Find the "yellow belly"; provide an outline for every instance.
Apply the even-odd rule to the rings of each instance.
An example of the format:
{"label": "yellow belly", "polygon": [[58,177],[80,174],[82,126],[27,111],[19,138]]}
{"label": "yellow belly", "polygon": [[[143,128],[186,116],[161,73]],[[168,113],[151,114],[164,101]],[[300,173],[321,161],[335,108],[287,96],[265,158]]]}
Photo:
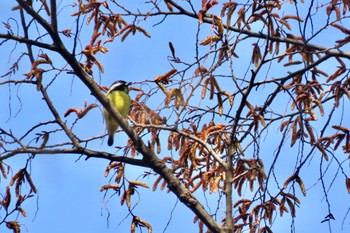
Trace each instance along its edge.
{"label": "yellow belly", "polygon": [[111,93],[108,97],[117,110],[124,118],[128,115],[130,108],[131,101],[129,96],[127,93],[119,91],[114,91],[116,92]]}
{"label": "yellow belly", "polygon": [[[128,114],[130,110],[131,99],[127,93],[119,91],[115,91],[115,92],[110,93],[107,97],[112,103],[118,112],[125,118]],[[114,134],[115,132],[119,127],[118,123],[110,115],[106,109],[103,111],[106,122],[107,130],[109,135]]]}

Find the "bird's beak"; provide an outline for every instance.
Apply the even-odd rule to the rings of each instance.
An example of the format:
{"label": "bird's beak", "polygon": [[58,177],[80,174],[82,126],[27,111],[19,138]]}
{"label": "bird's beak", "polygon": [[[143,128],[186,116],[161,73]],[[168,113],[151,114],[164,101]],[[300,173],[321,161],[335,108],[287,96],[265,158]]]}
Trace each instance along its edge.
{"label": "bird's beak", "polygon": [[131,82],[127,82],[126,85],[128,87],[133,83]]}

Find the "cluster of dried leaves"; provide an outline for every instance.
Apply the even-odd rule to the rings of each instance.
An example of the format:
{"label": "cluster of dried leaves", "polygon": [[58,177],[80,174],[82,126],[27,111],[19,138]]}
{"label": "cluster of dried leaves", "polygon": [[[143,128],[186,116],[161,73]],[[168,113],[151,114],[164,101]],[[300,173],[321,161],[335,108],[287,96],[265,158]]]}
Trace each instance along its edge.
{"label": "cluster of dried leaves", "polygon": [[[171,70],[148,81],[150,89],[134,87],[130,90],[136,93],[129,116],[133,128],[148,144],[186,189],[193,195],[200,190],[211,194],[218,193],[230,198],[236,194],[240,198],[228,208],[232,213],[232,219],[222,219],[223,225],[232,226],[232,232],[271,232],[275,216],[289,213],[293,218],[297,216],[296,207],[301,203],[296,193],[306,196],[307,190],[299,172],[315,150],[321,154],[320,158],[328,161],[333,151],[342,148],[344,153],[350,154],[350,128],[341,121],[333,124],[331,117],[336,108],[341,108],[350,97],[350,85],[349,70],[344,60],[350,58],[348,54],[340,52],[350,41],[350,31],[342,21],[348,17],[350,1],[345,0],[339,1],[333,0],[317,8],[329,20],[310,38],[306,38],[306,22],[315,17],[308,13],[305,18],[282,11],[284,4],[296,4],[294,0],[250,1],[244,3],[228,1],[221,4],[216,0],[202,0],[200,9],[188,11],[172,0],[147,2],[154,7],[146,13],[129,11],[114,1],[79,0],[74,6],[78,9],[71,15],[78,23],[81,17],[85,19],[84,23],[93,28],[91,37],[80,53],[86,60],[79,65],[91,76],[95,68],[103,74],[104,66],[97,58],[97,54],[108,52],[107,44],[113,42],[118,36],[123,41],[138,32],[149,38],[149,33],[139,25],[137,19],[155,16],[176,14],[189,16],[198,20],[196,54],[205,54],[201,57],[197,55],[194,61],[183,61],[176,56],[173,44],[169,41]],[[276,165],[265,166],[266,160],[259,152],[263,146],[261,140],[263,133],[271,134],[269,126],[274,130],[279,129],[280,137],[279,151],[290,137],[290,147],[301,145],[306,146],[311,150],[309,156],[301,156],[300,163],[288,178],[281,182],[279,177],[270,178]],[[146,227],[148,232],[152,232],[151,224],[133,213],[134,195],[140,195],[137,188],[150,188],[149,184],[136,180],[129,180],[125,174],[126,162],[111,162],[106,169],[105,178],[112,174],[111,182],[101,187],[100,192],[116,194],[120,197],[120,204],[126,206],[133,217],[130,228],[132,233],[139,227]],[[27,216],[21,204],[37,192],[27,168],[22,168],[13,175],[0,202],[6,216],[17,212]],[[34,82],[37,90],[42,90],[44,73],[59,69],[54,66],[53,62],[45,52],[40,52],[31,63],[30,71],[25,74],[25,79]],[[344,38],[337,40],[332,48],[326,48],[310,44],[311,40],[328,27],[344,33]],[[67,117],[72,113],[76,114],[77,119],[81,119],[99,105],[85,103],[82,109],[70,107],[63,116]],[[247,45],[244,41],[249,41],[248,63],[238,65],[252,71],[244,74],[237,72],[237,63],[241,62],[239,47]],[[137,158],[136,146],[130,138],[125,146],[118,145],[117,149],[123,148],[124,157]],[[277,79],[261,73],[261,69],[267,66],[285,68]],[[47,148],[49,132],[43,131],[36,133],[36,143],[42,139],[38,149]],[[167,189],[168,183],[161,175],[154,179],[152,189]],[[338,66],[326,71],[318,66],[332,58]],[[15,232],[19,232],[19,222],[7,221],[6,217],[1,221]],[[287,96],[289,101],[283,110],[278,108],[280,96]],[[271,88],[268,97],[260,97],[257,90],[262,87]],[[350,179],[342,167],[346,189],[350,194]],[[204,220],[196,216],[193,221],[198,223],[200,232],[204,232]],[[51,11],[46,1],[42,0],[41,7],[50,17]],[[72,39],[72,28],[59,31],[62,35]],[[16,62],[3,77],[10,76],[19,68]],[[6,180],[9,173],[4,167],[4,163],[0,161],[1,174]],[[317,122],[329,114],[328,118],[320,131]],[[28,182],[29,192],[24,194],[21,187]],[[202,31],[209,25],[211,31],[202,37]],[[135,19],[130,25],[126,19],[127,14]],[[278,188],[270,188],[274,180]],[[114,4],[122,13],[116,13]],[[9,30],[11,25],[6,22],[5,27]],[[186,1],[193,10],[191,1]],[[20,6],[13,10],[22,10]],[[18,200],[13,201],[14,194]],[[33,4],[27,1],[32,9]],[[145,177],[152,174],[146,172]],[[279,153],[275,152],[276,160]]]}
{"label": "cluster of dried leaves", "polygon": [[[299,142],[308,144],[320,151],[324,159],[329,160],[329,147],[334,143],[334,151],[343,143],[343,151],[349,154],[350,136],[348,127],[332,125],[338,132],[330,136],[318,135],[319,131],[313,127],[314,122],[325,115],[325,104],[334,99],[334,106],[339,108],[339,102],[344,97],[349,98],[349,80],[346,74],[347,69],[341,57],[335,57],[340,66],[334,73],[330,74],[318,68],[317,62],[330,55],[319,47],[304,45],[305,37],[291,33],[294,25],[302,24],[305,20],[297,15],[286,15],[281,17],[278,11],[283,4],[279,1],[255,1],[248,6],[231,1],[223,4],[221,15],[206,14],[208,10],[219,3],[215,1],[202,1],[202,8],[198,14],[199,24],[211,20],[214,35],[209,35],[201,41],[200,45],[215,49],[219,52],[216,64],[221,64],[232,56],[238,59],[239,55],[228,44],[226,31],[232,23],[232,18],[236,17],[235,26],[240,30],[252,31],[253,24],[259,22],[266,26],[266,33],[273,39],[267,40],[267,46],[262,46],[258,43],[253,43],[251,62],[257,69],[265,63],[272,61],[282,63],[284,67],[298,67],[302,66],[301,71],[275,82],[281,82],[276,93],[287,92],[291,97],[290,113],[283,117],[276,117],[276,119],[288,119],[280,122],[280,132],[291,132],[291,147]],[[188,126],[169,133],[167,151],[175,151],[179,156],[166,156],[162,160],[169,165],[174,173],[190,191],[194,192],[200,188],[211,193],[221,191],[225,192],[226,186],[225,180],[226,174],[225,169],[205,145],[209,146],[218,154],[223,155],[227,154],[228,143],[232,125],[215,123],[213,118],[208,125],[204,123],[201,127],[194,121],[188,120]],[[251,232],[273,232],[268,225],[263,226],[259,225],[264,218],[271,226],[276,212],[281,216],[285,213],[290,213],[292,217],[296,217],[296,206],[301,203],[295,193],[288,192],[290,185],[297,184],[302,194],[306,197],[306,189],[298,170],[286,180],[281,190],[269,199],[258,204],[251,199],[240,199],[233,207],[237,209],[239,214],[233,219],[234,225],[234,232],[241,232],[248,226]],[[265,192],[268,177],[265,171],[262,158],[250,158],[240,157],[245,154],[238,140],[233,150],[238,156],[232,169],[234,179],[232,183],[234,188],[240,197],[246,183],[252,192]],[[218,79],[213,73],[212,67],[208,68],[201,64],[196,69],[194,77],[200,77],[201,95],[202,99],[216,102],[215,106],[206,112],[223,116],[231,109],[235,102],[236,94],[221,88]],[[178,87],[173,85],[179,70],[173,69],[165,74],[156,77],[155,82],[165,95],[164,108],[172,108],[180,112],[187,106],[182,103],[192,103],[189,99],[191,95],[182,88],[186,84],[182,83]],[[277,120],[265,117],[266,106],[255,106],[246,100],[242,103],[248,111],[242,122],[249,122],[253,133],[258,133]],[[161,153],[161,127],[156,127],[148,130],[152,136],[152,142],[157,142],[157,153]],[[325,8],[326,14],[330,15],[335,12],[337,20],[342,20],[339,11],[339,2],[332,1],[329,6]],[[152,188],[166,189],[166,182],[159,176]],[[175,55],[175,48],[170,44],[173,59],[177,64],[182,62]],[[329,24],[345,33],[350,34],[345,28],[335,23]],[[343,16],[347,13],[349,2],[343,1]],[[350,183],[349,178],[345,177],[346,188],[350,191]],[[341,47],[348,42],[341,39],[336,47]],[[203,222],[199,221],[200,229],[203,230]],[[194,86],[195,82],[192,78],[190,85]],[[245,127],[242,123],[235,127]],[[286,48],[281,48],[281,42]],[[223,24],[225,17],[227,24]],[[226,100],[230,104],[224,105]],[[172,86],[169,90],[166,86]],[[230,45],[236,44],[238,40]],[[170,105],[173,99],[174,103]]]}
{"label": "cluster of dried leaves", "polygon": [[[111,191],[120,195],[122,191],[124,193],[121,195],[120,204],[123,206],[125,202],[130,212],[132,207],[131,201],[131,197],[135,194],[137,188],[139,187],[150,188],[146,183],[135,180],[127,180],[124,173],[125,171],[125,164],[118,162],[112,162],[106,169],[105,173],[105,177],[108,177],[111,171],[113,171],[113,175],[115,176],[113,185],[110,183],[103,186],[100,189],[101,192],[107,190]],[[149,233],[152,232],[152,227],[146,220],[142,219],[137,216],[133,215],[133,219],[131,225],[131,232],[134,233],[137,227],[146,227]]]}
{"label": "cluster of dried leaves", "polygon": [[[9,182],[9,185],[6,186],[6,190],[0,201],[0,209],[4,210],[0,224],[5,223],[8,228],[13,230],[14,233],[20,233],[20,226],[18,221],[12,220],[8,220],[12,214],[20,213],[23,217],[27,217],[27,212],[23,209],[22,204],[24,202],[28,199],[32,197],[37,193],[37,189],[31,177],[26,168],[21,168],[17,173],[13,175]],[[0,168],[3,179],[7,179],[11,168],[7,164],[6,169],[4,163],[0,160]],[[27,182],[29,186],[29,192],[25,193],[26,188],[22,186]],[[14,197],[16,198],[16,202],[12,202]],[[12,186],[14,188],[14,192],[13,190]]]}
{"label": "cluster of dried leaves", "polygon": [[[115,38],[121,36],[121,41],[124,41],[130,34],[134,35],[137,31],[150,38],[152,36],[141,27],[137,25],[133,24],[128,24],[126,20],[119,14],[113,13],[109,7],[108,1],[104,1],[100,2],[96,1],[88,1],[85,4],[83,0],[79,0],[78,4],[77,2],[78,11],[74,12],[71,16],[76,17],[87,16],[86,23],[88,26],[91,22],[93,26],[93,31],[90,42],[81,53],[85,55],[86,59],[85,64],[81,64],[85,71],[89,74],[93,75],[93,66],[96,65],[100,72],[104,73],[104,68],[102,63],[96,59],[96,54],[101,53],[107,53],[109,50],[105,45],[114,41]],[[105,35],[108,37],[105,40],[100,38]]]}
{"label": "cluster of dried leaves", "polygon": [[42,88],[43,76],[44,73],[47,72],[47,69],[43,69],[42,66],[45,65],[49,65],[51,69],[53,68],[52,63],[52,61],[47,54],[43,53],[41,54],[39,54],[37,60],[33,61],[32,64],[30,72],[26,73],[25,76],[27,79],[31,80],[35,78],[35,82],[37,86],[37,90],[39,91]]}

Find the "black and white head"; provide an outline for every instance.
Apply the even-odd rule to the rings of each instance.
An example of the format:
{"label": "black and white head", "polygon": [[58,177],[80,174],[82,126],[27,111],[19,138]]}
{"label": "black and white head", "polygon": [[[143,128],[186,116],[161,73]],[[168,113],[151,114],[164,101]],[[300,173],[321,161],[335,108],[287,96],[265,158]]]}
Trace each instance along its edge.
{"label": "black and white head", "polygon": [[122,91],[127,93],[129,92],[129,88],[128,88],[131,83],[132,82],[127,82],[123,80],[119,80],[112,83],[112,84],[108,92],[107,93],[107,94],[113,91]]}

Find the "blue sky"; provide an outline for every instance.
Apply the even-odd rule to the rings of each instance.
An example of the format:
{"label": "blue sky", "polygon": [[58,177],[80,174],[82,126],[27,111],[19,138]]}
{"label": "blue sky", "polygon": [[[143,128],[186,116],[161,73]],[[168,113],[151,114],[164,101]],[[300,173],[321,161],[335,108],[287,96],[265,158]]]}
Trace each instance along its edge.
{"label": "blue sky", "polygon": [[[110,181],[102,175],[109,161],[104,160],[79,158],[75,155],[37,155],[31,164],[32,177],[39,191],[39,195],[24,203],[23,208],[29,213],[27,218],[19,217],[23,232],[83,232],[87,233],[102,232],[129,232],[131,220],[125,206],[120,206],[120,197],[107,195],[99,191],[100,187]],[[100,76],[95,73],[95,79],[101,79],[101,85],[108,85],[119,79],[136,82],[153,79],[158,75],[168,71],[172,68],[166,58],[171,54],[167,44],[170,40],[175,47],[177,56],[184,60],[193,61],[195,44],[194,40],[197,27],[197,20],[181,17],[181,22],[175,17],[170,17],[156,27],[151,26],[161,19],[147,20],[145,28],[153,37],[149,39],[140,34],[128,37],[122,44],[118,37],[112,44],[108,44],[109,53],[97,57],[105,65],[105,73]],[[132,196],[133,204],[140,200],[134,210],[135,214],[151,223],[155,232],[196,232],[198,227],[192,223],[194,216],[183,204],[177,201],[173,194],[158,190],[154,191],[140,187],[137,191],[142,194]],[[34,122],[41,122],[47,119],[49,112],[34,88],[28,89],[23,85],[11,88],[11,99],[9,99],[8,86],[0,86],[0,97],[3,106],[0,115],[1,126],[21,135],[29,129]],[[303,197],[297,189],[301,202],[295,221],[297,232],[329,232],[327,223],[320,223],[328,213],[326,204],[320,182],[314,174],[319,172],[319,163],[320,157],[317,153],[310,164],[301,171],[307,190],[307,197]],[[55,82],[53,90],[49,92],[61,115],[70,107],[82,107],[85,100],[93,104],[95,100],[77,78],[72,79],[71,75],[63,75]],[[336,220],[331,222],[334,232],[350,232],[350,220],[346,217],[342,230],[342,221],[348,210],[349,196],[346,192],[344,179],[337,179],[332,183],[334,177],[337,173],[335,161],[332,161],[325,179],[332,188],[328,194]],[[86,137],[102,134],[105,128],[100,110],[96,108],[74,126],[75,132]],[[283,156],[279,161],[276,171],[281,177],[288,178],[295,167],[295,156],[298,152],[298,148],[290,149],[287,144]],[[289,232],[292,220],[286,212],[283,218],[276,217],[273,229],[277,232]],[[25,155],[20,155],[6,161],[15,172],[25,164]],[[138,179],[145,170],[127,165],[127,173],[130,179]],[[274,146],[261,148],[261,156],[268,161],[273,159]],[[103,140],[89,145],[93,149],[114,152]],[[0,18],[3,22],[15,12],[7,11],[13,4],[7,2],[1,6],[3,14]],[[240,69],[240,64],[250,60],[250,54],[242,52],[235,69]],[[216,194],[206,194],[207,201],[212,208],[217,205]],[[8,60],[8,47],[0,46],[4,59]],[[266,137],[263,142],[273,146],[276,142],[273,137]],[[115,138],[120,142],[126,141],[125,133],[119,133]],[[339,151],[335,153],[341,162],[348,156]],[[1,193],[5,188],[6,181],[1,180],[0,185]],[[58,134],[52,143],[60,141],[64,135]],[[64,119],[70,123],[76,120],[72,115]],[[71,21],[60,21],[61,25],[71,26]],[[200,200],[206,201],[200,191],[196,194]],[[4,226],[0,226],[0,232],[11,232]],[[322,35],[319,40],[320,44],[327,44]],[[7,71],[5,66],[0,66],[1,74]],[[16,75],[19,80],[24,71],[20,70]],[[279,74],[279,70],[271,70],[272,74]],[[271,129],[269,133],[274,134],[278,129]],[[245,194],[250,195],[248,186]],[[141,1],[134,7],[141,7]],[[136,92],[131,92],[131,96],[135,97]],[[268,93],[268,89],[258,90]],[[220,207],[224,209],[224,204],[220,202]],[[12,112],[7,111],[10,104]],[[208,31],[202,30],[203,36]],[[17,92],[20,100],[16,98]],[[12,57],[17,57],[15,52]]]}

